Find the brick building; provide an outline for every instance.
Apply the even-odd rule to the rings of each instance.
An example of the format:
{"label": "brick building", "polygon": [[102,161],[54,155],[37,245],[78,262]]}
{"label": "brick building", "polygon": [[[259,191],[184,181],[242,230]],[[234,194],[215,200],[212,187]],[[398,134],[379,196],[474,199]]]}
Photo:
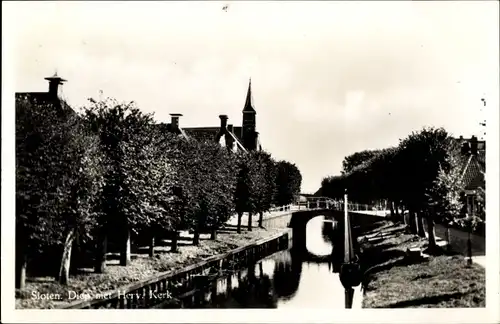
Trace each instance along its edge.
{"label": "brick building", "polygon": [[244,106],[242,112],[242,122],[241,126],[235,126],[232,124],[228,123],[229,117],[226,115],[220,115],[220,126],[188,127],[181,127],[180,122],[180,118],[183,114],[175,113],[171,113],[171,122],[166,125],[168,131],[176,132],[187,139],[194,139],[200,141],[215,141],[235,152],[240,151],[245,151],[261,150],[261,146],[256,128],[256,112],[253,101],[251,83],[250,79]]}

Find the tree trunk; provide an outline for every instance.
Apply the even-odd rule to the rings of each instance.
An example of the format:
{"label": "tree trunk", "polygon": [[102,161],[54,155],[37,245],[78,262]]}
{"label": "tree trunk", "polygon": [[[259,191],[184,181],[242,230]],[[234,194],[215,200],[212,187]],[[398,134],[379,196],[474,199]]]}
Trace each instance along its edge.
{"label": "tree trunk", "polygon": [[252,216],[253,216],[251,212],[249,212],[248,215],[248,223],[247,227],[248,231],[252,231]]}
{"label": "tree trunk", "polygon": [[417,229],[416,214],[414,210],[413,209],[409,209],[409,229],[410,233],[415,234],[417,234]]}
{"label": "tree trunk", "polygon": [[433,218],[429,215],[426,217],[428,234],[429,249],[430,251],[434,251],[436,250],[436,246],[435,229],[434,222]]}
{"label": "tree trunk", "polygon": [[393,202],[391,201],[389,201],[390,214],[390,218],[393,219],[394,219],[394,214],[395,216]]}
{"label": "tree trunk", "polygon": [[448,222],[446,222],[446,233],[445,231],[446,237],[447,247],[446,247],[449,252],[451,249],[451,241],[450,226]]}
{"label": "tree trunk", "polygon": [[217,238],[217,229],[215,228],[213,228],[211,232],[211,236],[210,239],[212,240],[216,240]]}
{"label": "tree trunk", "polygon": [[401,211],[401,219],[403,223],[403,224],[407,225],[407,221],[405,217],[405,214],[406,208],[404,204],[402,204],[400,205]]}
{"label": "tree trunk", "polygon": [[130,231],[127,227],[124,231],[122,244],[121,246],[122,250],[120,254],[120,265],[122,266],[126,266],[130,263],[131,259],[131,252]]}
{"label": "tree trunk", "polygon": [[226,290],[226,295],[229,296],[230,296],[230,295],[232,291],[232,275],[230,275],[227,277]]}
{"label": "tree trunk", "polygon": [[248,270],[248,277],[250,284],[255,283],[256,279],[256,264],[252,262]]}
{"label": "tree trunk", "polygon": [[258,224],[259,228],[263,228],[263,212],[259,212],[259,219]]}
{"label": "tree trunk", "polygon": [[176,253],[178,250],[178,231],[174,231],[173,234],[171,242],[171,252],[172,252]]}
{"label": "tree trunk", "polygon": [[259,264],[259,278],[262,278],[264,274],[263,269],[263,265],[261,261]]}
{"label": "tree trunk", "polygon": [[417,220],[416,218],[417,224],[417,232],[418,236],[425,238],[426,237],[425,232],[425,231],[423,223],[423,216],[421,211],[420,211],[416,213]]}
{"label": "tree trunk", "polygon": [[82,264],[81,260],[83,255],[81,247],[77,245],[73,244],[71,256],[70,268],[69,272],[70,276],[76,274],[77,274],[79,268],[81,268]]}
{"label": "tree trunk", "polygon": [[242,214],[243,214],[242,212],[238,212],[238,216],[237,229],[237,233],[240,234],[241,232],[241,228]]}
{"label": "tree trunk", "polygon": [[200,242],[200,237],[199,226],[200,225],[196,224],[193,235],[193,244],[194,246],[198,246]]}
{"label": "tree trunk", "polygon": [[98,240],[96,249],[96,253],[94,271],[96,273],[104,273],[106,269],[106,264],[107,242],[107,236],[104,231],[103,229],[102,232],[99,237]]}
{"label": "tree trunk", "polygon": [[155,238],[154,234],[153,236],[152,234],[149,248],[149,255],[150,257],[154,257]]}
{"label": "tree trunk", "polygon": [[470,228],[468,232],[467,249],[467,255],[468,259],[467,260],[467,264],[470,265],[472,264],[472,252],[471,235],[471,230]]}
{"label": "tree trunk", "polygon": [[63,285],[67,285],[69,280],[69,275],[71,256],[72,248],[75,236],[75,231],[73,228],[67,235],[64,245],[63,250],[59,271],[56,278],[59,283]]}
{"label": "tree trunk", "polygon": [[26,253],[24,249],[21,247],[17,253],[15,263],[16,261],[16,273],[15,288],[21,289],[25,289],[26,277],[27,262],[28,258]]}

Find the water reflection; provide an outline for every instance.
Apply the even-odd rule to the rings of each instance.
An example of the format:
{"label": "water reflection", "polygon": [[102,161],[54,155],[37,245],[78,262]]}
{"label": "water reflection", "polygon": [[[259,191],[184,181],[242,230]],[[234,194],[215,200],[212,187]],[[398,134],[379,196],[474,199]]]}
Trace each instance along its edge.
{"label": "water reflection", "polygon": [[309,252],[317,256],[326,256],[332,254],[332,243],[330,239],[330,232],[334,224],[332,220],[325,220],[324,216],[313,217],[307,224],[306,227],[306,247]]}
{"label": "water reflection", "polygon": [[[237,272],[218,279],[205,287],[199,287],[189,296],[184,299],[181,307],[190,308],[338,308],[345,308],[345,291],[331,262],[316,262],[304,261],[304,256],[292,249],[279,252],[245,268]],[[307,225],[307,248],[310,253],[321,256],[332,254],[332,241],[328,234],[332,227],[332,223],[324,223],[324,216],[313,218]]]}

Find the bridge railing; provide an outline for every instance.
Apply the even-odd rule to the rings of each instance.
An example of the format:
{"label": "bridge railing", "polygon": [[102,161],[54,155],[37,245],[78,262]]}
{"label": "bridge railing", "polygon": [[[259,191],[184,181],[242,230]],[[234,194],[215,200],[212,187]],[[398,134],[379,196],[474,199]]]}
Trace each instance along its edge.
{"label": "bridge railing", "polygon": [[294,205],[295,204],[289,204],[287,205],[274,207],[270,209],[269,209],[268,213],[271,213],[283,211],[290,211]]}
{"label": "bridge railing", "polygon": [[[317,209],[327,209],[344,210],[345,206],[344,201],[334,199],[326,197],[308,197],[306,201],[299,204],[299,209],[303,208],[312,210]],[[385,210],[384,206],[380,205],[370,204],[348,203],[348,211],[383,211]]]}

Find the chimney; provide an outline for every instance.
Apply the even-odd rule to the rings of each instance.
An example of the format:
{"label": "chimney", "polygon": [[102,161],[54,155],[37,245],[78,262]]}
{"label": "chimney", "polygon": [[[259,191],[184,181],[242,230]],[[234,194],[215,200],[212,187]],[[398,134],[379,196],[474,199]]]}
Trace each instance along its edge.
{"label": "chimney", "polygon": [[228,131],[232,133],[233,131],[233,124],[229,124],[227,127]]}
{"label": "chimney", "polygon": [[176,113],[172,113],[171,115],[170,113],[171,119],[171,129],[176,131],[179,130],[179,119],[182,115],[183,114]]}
{"label": "chimney", "polygon": [[57,75],[57,71],[52,77],[47,77],[44,79],[49,81],[49,89],[48,93],[52,96],[54,97],[58,97],[59,89],[59,85],[61,85],[65,82],[68,80],[66,80],[61,78]]}
{"label": "chimney", "polygon": [[219,115],[219,117],[221,121],[220,126],[221,130],[223,130],[227,128],[227,124],[228,116],[226,115]]}
{"label": "chimney", "polygon": [[470,142],[470,150],[472,155],[477,155],[478,151],[478,141],[476,136],[472,136]]}

